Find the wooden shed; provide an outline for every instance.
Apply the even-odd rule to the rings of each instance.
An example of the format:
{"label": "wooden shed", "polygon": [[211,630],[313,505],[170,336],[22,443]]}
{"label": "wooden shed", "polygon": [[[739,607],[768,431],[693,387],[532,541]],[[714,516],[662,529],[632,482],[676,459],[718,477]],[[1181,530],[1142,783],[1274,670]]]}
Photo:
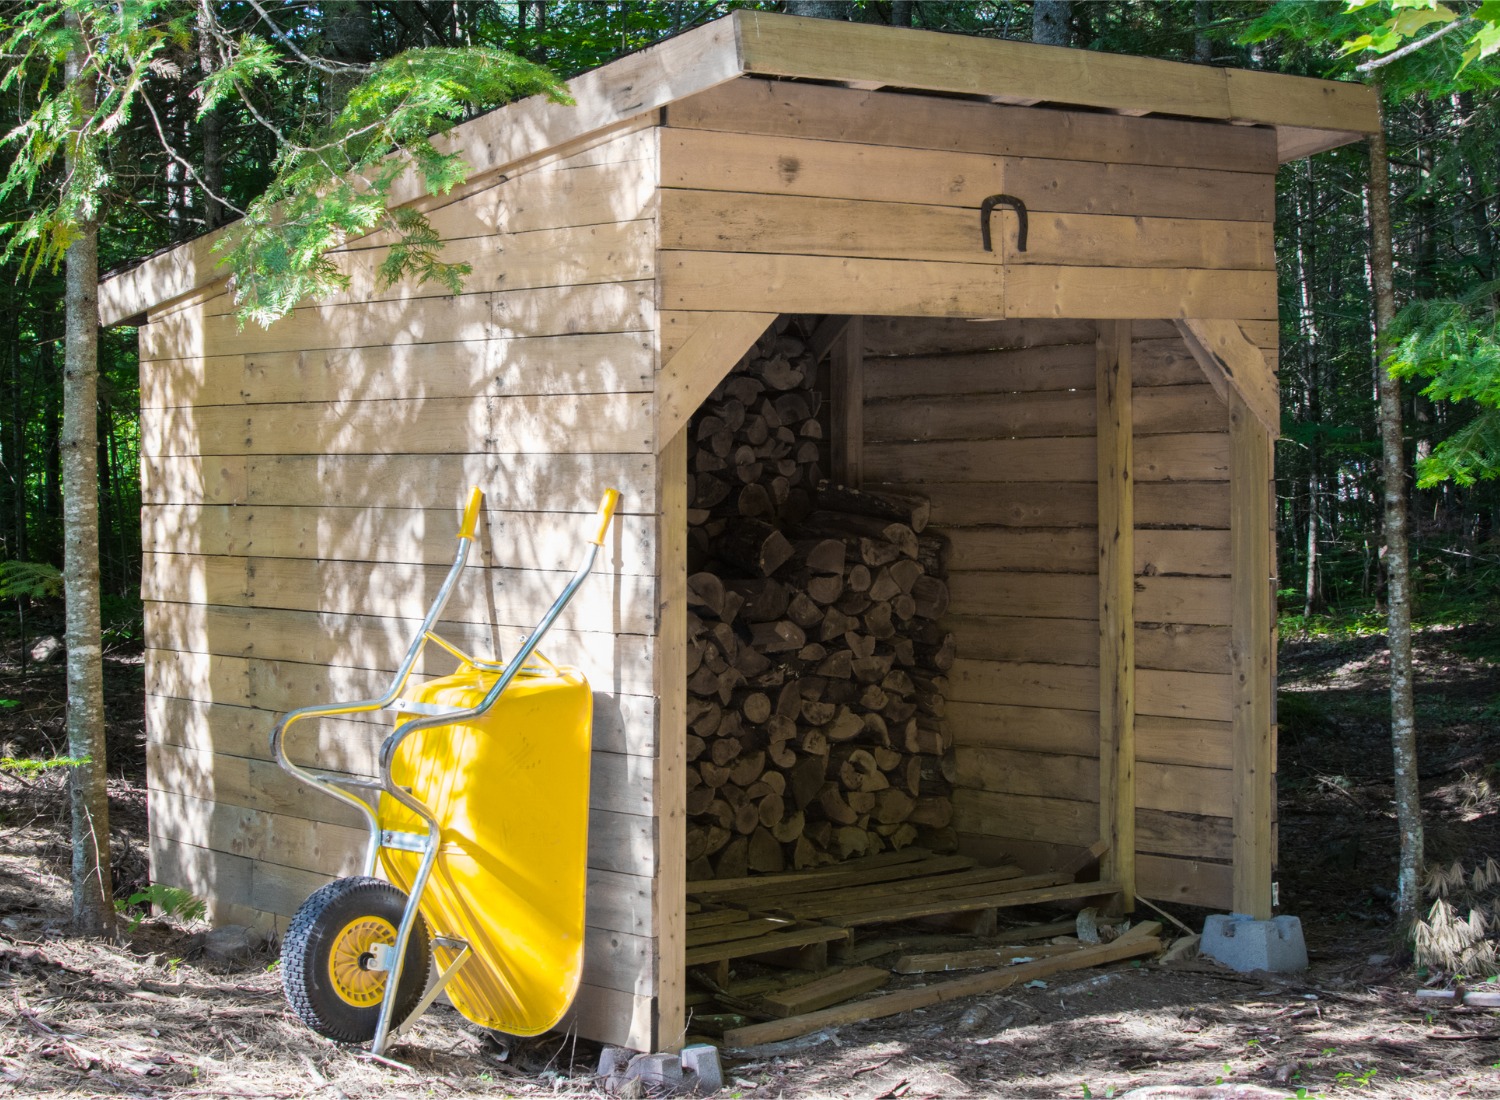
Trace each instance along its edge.
{"label": "wooden shed", "polygon": [[[204,895],[215,920],[281,924],[327,876],[356,869],[363,834],[332,800],[320,805],[267,760],[273,714],[329,696],[365,694],[393,666],[448,563],[458,506],[471,482],[489,492],[482,561],[449,609],[461,637],[509,646],[560,586],[601,488],[622,489],[622,515],[605,557],[548,647],[588,671],[597,699],[587,966],[573,1019],[583,1035],[640,1048],[668,1047],[683,1034],[686,432],[688,417],[778,314],[847,316],[833,371],[831,445],[847,482],[922,493],[951,539],[955,814],[963,845],[1046,868],[1101,839],[1111,846],[1102,870],[1123,892],[1269,916],[1273,902],[1275,727],[1271,442],[1277,426],[1276,166],[1357,139],[1377,128],[1375,97],[1358,85],[743,11],[573,80],[576,107],[526,100],[455,128],[448,140],[475,169],[467,185],[440,200],[405,191],[474,272],[459,296],[434,286],[376,289],[381,238],[354,240],[337,257],[352,284],[338,299],[303,306],[268,330],[236,327],[233,300],[203,238],[148,261],[102,287],[101,321],[139,324],[152,877]],[[329,722],[321,745],[324,766],[367,772],[379,730]]]}

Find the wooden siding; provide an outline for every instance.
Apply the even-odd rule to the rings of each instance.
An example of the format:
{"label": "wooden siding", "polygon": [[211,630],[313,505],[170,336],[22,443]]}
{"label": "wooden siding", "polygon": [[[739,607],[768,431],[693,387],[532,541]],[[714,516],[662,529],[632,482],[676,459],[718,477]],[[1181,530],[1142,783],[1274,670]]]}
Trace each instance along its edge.
{"label": "wooden siding", "polygon": [[[621,514],[599,566],[544,647],[552,657],[584,668],[595,691],[595,746],[591,782],[588,930],[584,983],[571,1018],[584,1036],[649,1049],[657,984],[659,686],[655,666],[660,538],[654,420],[655,130],[648,125],[472,192],[431,215],[453,258],[473,260],[476,273],[457,297],[435,287],[378,289],[372,275],[385,250],[380,238],[366,238],[337,259],[353,280],[348,293],[300,309],[268,330],[238,327],[223,293],[164,312],[141,329],[147,692],[153,877],[207,896],[214,919],[284,924],[309,893],[329,876],[357,871],[365,835],[357,816],[295,783],[269,760],[267,737],[276,713],[315,701],[379,694],[451,561],[459,507],[471,483],[488,492],[476,559],[451,600],[443,633],[480,652],[512,648],[565,583],[579,556],[598,495],[607,484],[622,489]],[[331,769],[369,775],[386,724],[348,719],[326,724],[303,744]],[[435,653],[423,673],[447,672],[452,661]]]}
{"label": "wooden siding", "polygon": [[[1265,132],[1208,125],[1011,108],[890,93],[875,97],[850,89],[777,86],[744,78],[671,106],[662,133],[661,248],[658,268],[662,309],[980,317],[1225,317],[1274,319],[1274,139]],[[993,214],[994,252],[983,249],[977,211],[984,197],[1003,191],[1021,197],[1031,215],[1027,250],[1018,250],[1018,218],[1004,208]]]}
{"label": "wooden siding", "polygon": [[[865,483],[928,495],[935,503],[933,523],[952,537],[950,627],[959,638],[949,717],[955,743],[956,821],[967,845],[979,852],[1009,851],[1040,866],[1099,837],[1099,601],[1095,435],[1095,325],[1070,321],[990,322],[872,319],[866,323]],[[1173,327],[1165,322],[1137,322],[1132,343],[1135,517],[1135,830],[1139,892],[1205,905],[1228,905],[1228,866],[1211,870],[1230,858],[1232,775],[1228,511],[1228,415]]]}

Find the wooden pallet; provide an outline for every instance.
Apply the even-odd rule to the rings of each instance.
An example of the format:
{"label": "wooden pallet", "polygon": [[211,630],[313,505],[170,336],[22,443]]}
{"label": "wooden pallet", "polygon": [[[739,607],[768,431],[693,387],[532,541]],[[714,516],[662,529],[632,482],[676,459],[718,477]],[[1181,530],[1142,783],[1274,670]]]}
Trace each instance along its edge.
{"label": "wooden pallet", "polygon": [[[930,991],[900,990],[865,1001],[839,1003],[884,986],[892,971],[859,964],[892,952],[888,942],[856,940],[880,925],[941,918],[982,934],[994,931],[997,912],[1017,907],[1107,897],[1120,892],[1114,881],[1076,882],[1072,870],[1029,876],[1016,866],[980,867],[972,858],[907,849],[809,871],[689,884],[686,963],[712,993],[699,999],[705,1011],[717,1001],[726,1013],[696,1013],[695,1018],[730,1044],[742,1046],[802,1033],[813,1027],[868,1018],[1008,984],[1031,976],[1111,961],[1156,950],[1155,926],[1140,926],[1129,939],[1092,947],[1080,943],[1046,944],[1027,950],[1018,945],[1072,932],[1072,921],[1011,930],[986,947],[959,952],[903,956],[892,968],[897,975],[975,969],[986,972],[937,984]],[[818,973],[806,978],[766,978],[731,986],[731,961],[749,960]],[[827,971],[831,949],[844,966]]]}

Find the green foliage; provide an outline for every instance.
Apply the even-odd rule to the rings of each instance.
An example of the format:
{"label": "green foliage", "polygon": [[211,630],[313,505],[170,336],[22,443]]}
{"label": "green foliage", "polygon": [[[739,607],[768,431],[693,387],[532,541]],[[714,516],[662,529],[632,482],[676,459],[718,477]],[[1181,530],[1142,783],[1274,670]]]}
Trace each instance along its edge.
{"label": "green foliage", "polygon": [[55,598],[63,595],[63,579],[61,571],[51,564],[22,561],[0,561],[0,598]]}
{"label": "green foliage", "polygon": [[[1313,70],[1329,76],[1356,76],[1360,65],[1379,64],[1377,80],[1391,99],[1398,100],[1421,93],[1445,93],[1495,87],[1500,81],[1496,55],[1497,0],[1450,6],[1431,0],[1348,0],[1343,4],[1280,0],[1255,19],[1243,33],[1243,41],[1272,44],[1298,57]],[[1408,54],[1392,57],[1399,49],[1423,42]],[[1441,33],[1452,24],[1454,33]]]}
{"label": "green foliage", "polygon": [[[557,103],[572,103],[563,85],[542,67],[495,48],[471,47],[462,49],[413,49],[375,65],[327,130],[303,140],[289,141],[277,162],[277,177],[217,248],[233,274],[239,318],[268,325],[307,297],[325,296],[348,287],[349,279],[326,254],[349,237],[386,229],[395,239],[377,273],[382,286],[412,275],[420,282],[436,280],[457,294],[469,267],[440,260],[441,241],[420,211],[388,205],[394,185],[408,170],[415,171],[430,194],[444,194],[464,180],[470,168],[459,153],[442,151],[432,139],[461,118],[522,96],[542,94]],[[270,58],[263,44],[242,52],[241,60],[256,77],[279,78],[283,67]],[[233,75],[215,79],[212,102],[222,97],[224,84],[242,79]]]}
{"label": "green foliage", "polygon": [[[1372,9],[1384,14],[1388,10],[1391,16],[1372,29],[1344,43],[1343,52],[1347,54],[1373,52],[1379,55],[1390,54],[1416,39],[1426,39],[1428,45],[1435,45],[1439,39],[1431,37],[1442,27],[1465,31],[1464,35],[1451,35],[1456,40],[1462,42],[1463,48],[1456,74],[1461,72],[1476,60],[1483,60],[1500,51],[1500,0],[1483,0],[1471,13],[1462,17],[1446,4],[1433,0],[1345,0],[1349,12],[1361,12]],[[1450,37],[1445,30],[1442,37]]]}
{"label": "green foliage", "polygon": [[153,883],[124,900],[115,902],[116,910],[123,914],[135,909],[128,931],[132,934],[149,913],[148,906],[154,906],[168,917],[187,923],[203,920],[207,913],[206,903],[190,891],[183,888],[157,883]]}
{"label": "green foliage", "polygon": [[1500,476],[1500,321],[1495,312],[1495,295],[1500,292],[1500,284],[1483,284],[1461,297],[1410,301],[1399,313],[1392,334],[1394,348],[1387,366],[1397,377],[1428,379],[1421,393],[1434,401],[1473,402],[1479,407],[1476,414],[1418,463],[1418,487],[1427,488],[1448,480],[1464,486]]}
{"label": "green foliage", "polygon": [[[0,202],[16,197],[26,204],[20,215],[0,222],[0,263],[20,254],[31,272],[57,266],[83,223],[99,220],[110,177],[104,153],[130,121],[147,77],[177,69],[169,54],[190,44],[193,6],[177,0],[123,0],[113,5],[91,0],[42,0],[11,8],[0,47],[9,64],[0,77],[0,90],[35,98],[18,123],[0,141],[12,160],[0,187]],[[77,81],[65,81],[62,65],[70,51],[80,57],[81,73]],[[89,84],[95,88],[95,106],[87,106],[84,91]],[[56,171],[66,154],[73,158],[70,173]],[[68,27],[67,16],[76,16],[78,30]]]}

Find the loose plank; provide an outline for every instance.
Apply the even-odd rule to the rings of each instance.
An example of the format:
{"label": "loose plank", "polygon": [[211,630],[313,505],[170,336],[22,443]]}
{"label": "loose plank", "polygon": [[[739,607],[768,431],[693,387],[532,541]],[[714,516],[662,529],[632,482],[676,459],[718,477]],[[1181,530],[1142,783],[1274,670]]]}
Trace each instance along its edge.
{"label": "loose plank", "polygon": [[[741,1048],[792,1037],[822,1028],[884,1017],[968,996],[993,992],[1064,971],[1155,953],[1162,945],[1154,936],[1140,939],[1084,948],[1073,954],[1038,960],[1000,971],[981,974],[894,993],[781,1020],[751,1025],[726,1031],[724,1039],[727,1046]],[[1102,893],[1112,884],[1096,884]]]}

